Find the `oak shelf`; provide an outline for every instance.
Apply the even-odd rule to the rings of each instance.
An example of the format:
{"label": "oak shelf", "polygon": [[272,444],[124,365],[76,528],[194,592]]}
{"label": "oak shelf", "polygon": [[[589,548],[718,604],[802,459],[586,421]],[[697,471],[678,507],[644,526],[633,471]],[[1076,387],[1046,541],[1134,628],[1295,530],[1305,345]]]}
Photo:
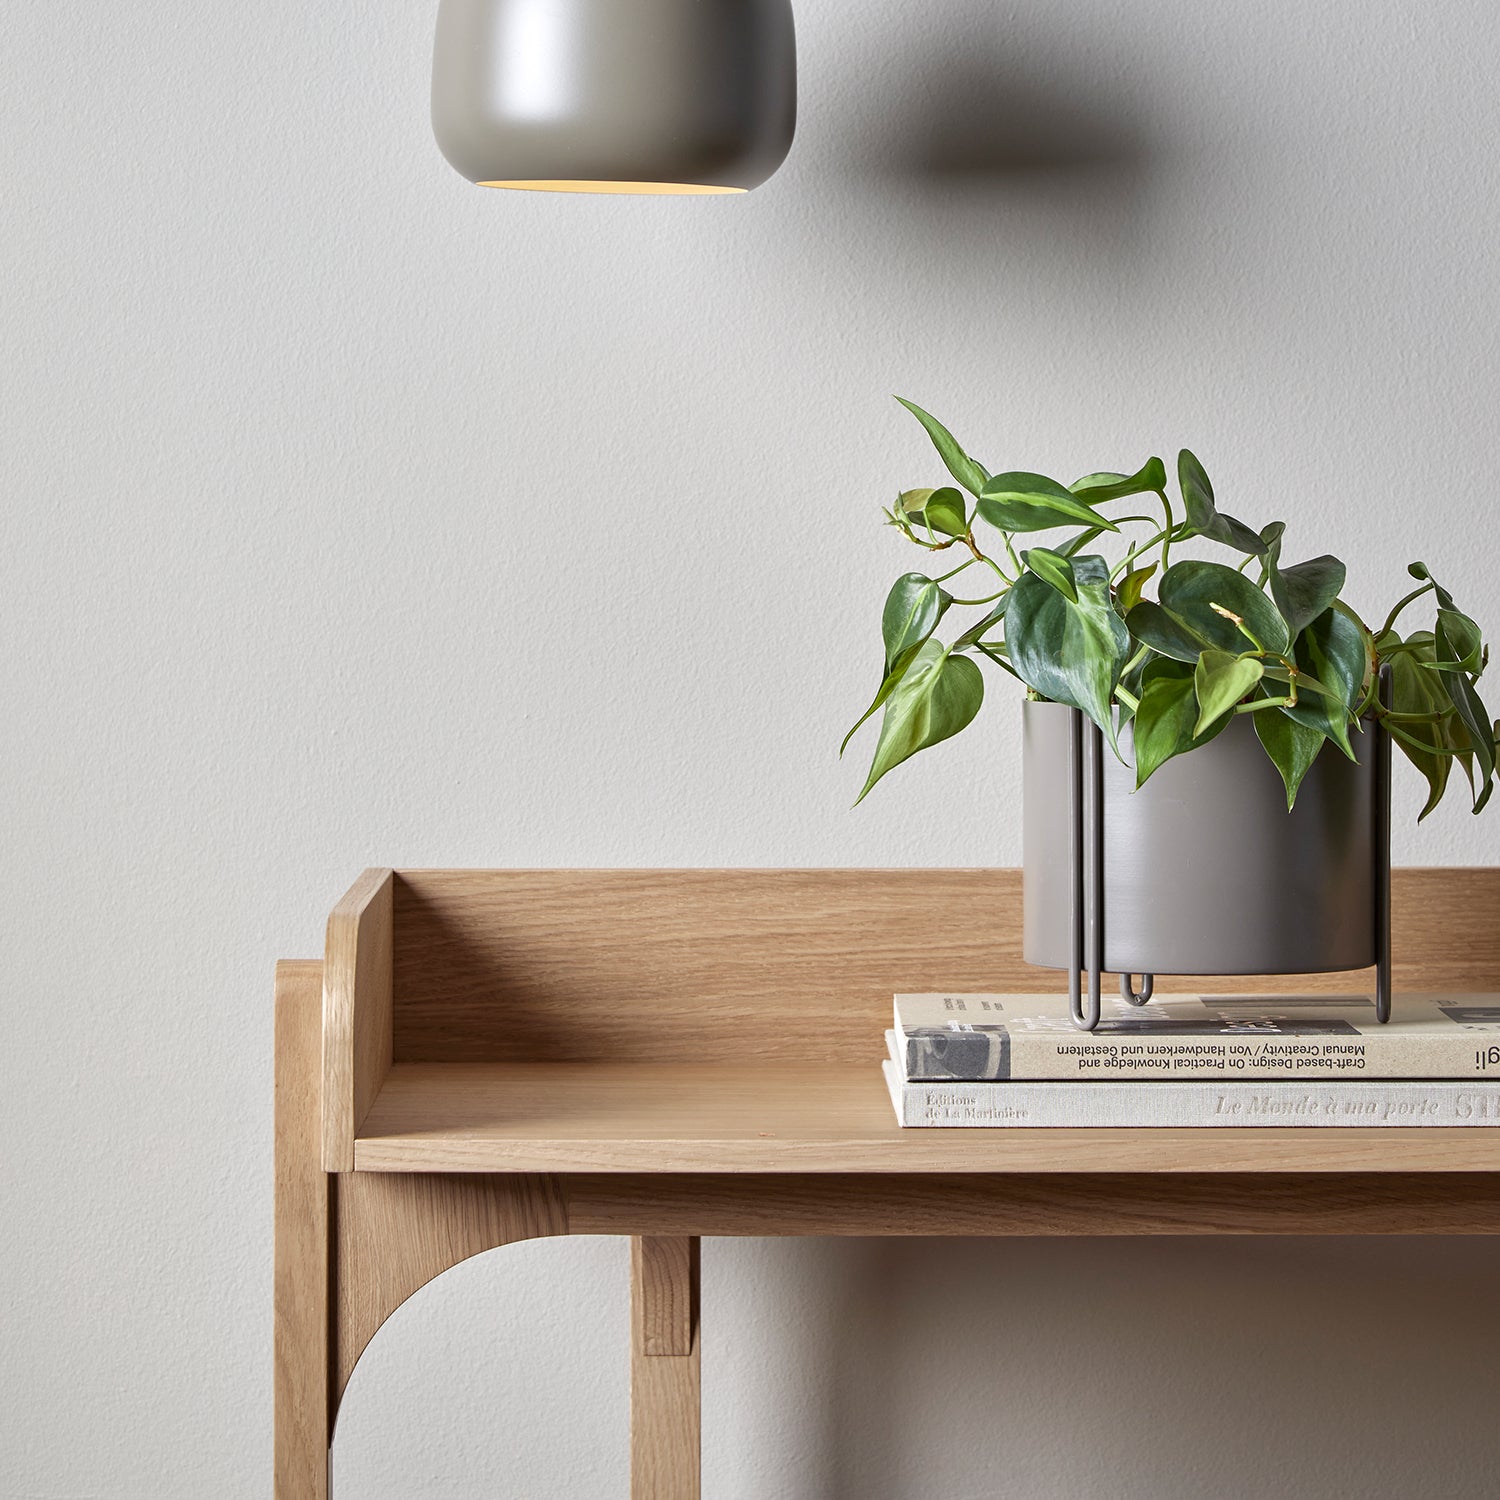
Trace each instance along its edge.
{"label": "oak shelf", "polygon": [[355,1170],[394,1172],[667,1173],[1221,1173],[1474,1172],[1500,1167],[1500,1142],[1489,1129],[1268,1128],[1156,1129],[902,1129],[896,1125],[879,1064],[584,1063],[408,1064],[393,1067],[355,1139]]}

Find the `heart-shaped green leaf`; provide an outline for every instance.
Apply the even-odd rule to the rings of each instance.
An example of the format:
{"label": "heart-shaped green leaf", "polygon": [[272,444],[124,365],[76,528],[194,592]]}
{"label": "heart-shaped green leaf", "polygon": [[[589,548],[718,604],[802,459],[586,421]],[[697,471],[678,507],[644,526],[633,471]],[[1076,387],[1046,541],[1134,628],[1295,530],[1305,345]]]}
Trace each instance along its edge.
{"label": "heart-shaped green leaf", "polygon": [[1345,564],[1332,555],[1325,555],[1284,569],[1272,558],[1268,570],[1270,593],[1292,636],[1296,635],[1332,605],[1343,588],[1346,576]]}
{"label": "heart-shaped green leaf", "polygon": [[1209,742],[1228,724],[1229,718],[1220,718],[1203,736],[1195,738],[1194,731],[1198,714],[1193,669],[1186,664],[1158,656],[1149,662],[1142,673],[1138,706],[1131,723],[1137,789],[1167,760]]}
{"label": "heart-shaped green leaf", "polygon": [[952,655],[938,643],[930,640],[923,643],[901,681],[890,694],[870,772],[856,802],[862,800],[885,773],[914,754],[957,733],[973,720],[983,701],[983,679],[979,667],[969,657]]}
{"label": "heart-shaped green leaf", "polygon": [[1437,619],[1454,654],[1452,659],[1462,670],[1477,675],[1483,668],[1483,637],[1478,625],[1466,615],[1450,607],[1439,607]]}
{"label": "heart-shaped green leaf", "polygon": [[1324,736],[1319,732],[1296,722],[1279,709],[1269,708],[1256,711],[1252,716],[1258,738],[1283,779],[1286,791],[1288,812],[1293,809],[1300,786],[1324,742]]}
{"label": "heart-shaped green leaf", "polygon": [[918,489],[905,492],[899,497],[902,510],[913,522],[925,525],[935,532],[952,537],[962,537],[967,531],[967,508],[959,490],[950,486],[934,489]]}
{"label": "heart-shaped green leaf", "polygon": [[[1387,657],[1390,669],[1389,705],[1396,714],[1426,716],[1429,722],[1409,728],[1407,734],[1391,737],[1428,783],[1429,795],[1417,821],[1424,819],[1437,805],[1446,789],[1454,757],[1444,752],[1453,748],[1444,722],[1454,711],[1438,676],[1425,665],[1436,659],[1430,635],[1425,641],[1408,643],[1412,648]],[[1400,642],[1393,636],[1384,638],[1387,646]]]}
{"label": "heart-shaped green leaf", "polygon": [[[1240,573],[1221,564],[1193,559],[1175,563],[1163,574],[1158,591],[1159,604],[1192,636],[1219,650],[1236,653],[1252,648],[1252,639],[1261,649],[1285,655],[1291,639],[1285,622],[1268,596]],[[1244,622],[1242,631],[1233,616]]]}
{"label": "heart-shaped green leaf", "polygon": [[1280,561],[1285,522],[1274,522],[1263,528],[1260,534],[1266,548],[1263,561],[1271,594],[1294,637],[1336,600],[1345,580],[1345,566],[1339,559],[1326,555],[1283,570]]}
{"label": "heart-shaped green leaf", "polygon": [[910,647],[920,644],[931,636],[953,599],[937,582],[922,574],[912,572],[899,577],[889,592],[882,614],[882,634],[886,655],[885,670],[889,672],[896,658]]}
{"label": "heart-shaped green leaf", "polygon": [[1073,602],[1033,572],[1025,571],[1011,590],[1006,615],[1006,641],[1012,665],[1023,681],[1045,698],[1079,708],[1098,724],[1112,744],[1117,740],[1110,701],[1130,646],[1130,635],[1111,602],[1107,566],[1099,556],[1089,555],[1072,560],[1077,602]]}
{"label": "heart-shaped green leaf", "polygon": [[1162,492],[1166,485],[1166,473],[1162,459],[1152,456],[1136,474],[1128,476],[1111,472],[1089,474],[1077,480],[1069,487],[1074,494],[1094,504],[1141,493]]}
{"label": "heart-shaped green leaf", "polygon": [[1077,603],[1078,597],[1072,561],[1048,549],[1037,547],[1022,553],[1022,559],[1026,566],[1048,583],[1071,602]]}
{"label": "heart-shaped green leaf", "polygon": [[1187,449],[1179,453],[1178,468],[1179,485],[1187,514],[1188,535],[1201,534],[1241,552],[1257,556],[1265,555],[1266,543],[1253,530],[1233,518],[1217,512],[1211,483],[1199,460]]}
{"label": "heart-shaped green leaf", "polygon": [[1117,606],[1122,614],[1128,614],[1141,600],[1141,595],[1144,585],[1157,571],[1158,563],[1154,561],[1143,567],[1130,569],[1123,577],[1117,588]]}
{"label": "heart-shaped green leaf", "polygon": [[1025,533],[1050,529],[1065,525],[1080,525],[1116,532],[1118,527],[1058,482],[1042,475],[1019,471],[1013,471],[992,477],[983,485],[977,512],[987,523],[1007,533]]}
{"label": "heart-shaped green leaf", "polygon": [[1134,638],[1161,655],[1189,664],[1195,663],[1207,643],[1193,633],[1153,601],[1142,600],[1129,609],[1127,620],[1128,629]]}
{"label": "heart-shaped green leaf", "polygon": [[1283,710],[1291,719],[1332,739],[1350,759],[1355,759],[1348,734],[1354,711],[1362,700],[1370,662],[1365,631],[1341,607],[1328,609],[1300,633],[1293,647],[1296,665],[1332,691],[1334,697],[1316,693],[1299,696],[1298,703]]}
{"label": "heart-shaped green leaf", "polygon": [[1261,660],[1253,657],[1240,657],[1228,652],[1208,648],[1202,653],[1195,669],[1194,683],[1199,709],[1193,732],[1195,736],[1200,736],[1220,718],[1231,711],[1261,680],[1264,670]]}
{"label": "heart-shaped green leaf", "polygon": [[[1439,666],[1437,674],[1453,705],[1455,715],[1466,732],[1473,758],[1476,798],[1473,811],[1480,812],[1490,796],[1496,765],[1496,734],[1493,723],[1468,674],[1462,669],[1449,669]],[[1458,645],[1450,639],[1441,609],[1434,632],[1434,647],[1439,663],[1459,660]]]}
{"label": "heart-shaped green leaf", "polygon": [[921,644],[929,638],[952,601],[952,597],[933,580],[919,573],[907,573],[897,580],[888,594],[882,617],[882,633],[885,650],[885,659],[880,687],[871,703],[845,736],[839,751],[841,758],[854,735],[885,703],[912,663]]}
{"label": "heart-shaped green leaf", "polygon": [[1178,467],[1179,486],[1186,511],[1188,523],[1194,531],[1203,532],[1217,514],[1212,485],[1201,463],[1191,451],[1184,449],[1179,452]]}
{"label": "heart-shaped green leaf", "polygon": [[983,466],[968,456],[945,427],[928,413],[910,401],[897,397],[898,402],[915,416],[923,426],[949,473],[962,488],[977,497],[988,476]]}

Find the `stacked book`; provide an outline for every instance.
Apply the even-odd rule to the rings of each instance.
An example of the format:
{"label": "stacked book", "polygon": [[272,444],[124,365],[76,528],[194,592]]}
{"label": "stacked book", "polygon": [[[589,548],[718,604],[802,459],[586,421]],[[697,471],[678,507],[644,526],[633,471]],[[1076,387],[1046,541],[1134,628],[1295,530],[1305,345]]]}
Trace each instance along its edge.
{"label": "stacked book", "polygon": [[1398,995],[1389,1024],[1378,1025],[1371,996],[1181,996],[1155,1000],[1140,1008],[1106,998],[1098,1029],[1088,1034],[1072,1027],[1065,997],[952,993],[897,995],[884,1072],[899,1124],[935,1127],[1500,1126],[1500,995]]}

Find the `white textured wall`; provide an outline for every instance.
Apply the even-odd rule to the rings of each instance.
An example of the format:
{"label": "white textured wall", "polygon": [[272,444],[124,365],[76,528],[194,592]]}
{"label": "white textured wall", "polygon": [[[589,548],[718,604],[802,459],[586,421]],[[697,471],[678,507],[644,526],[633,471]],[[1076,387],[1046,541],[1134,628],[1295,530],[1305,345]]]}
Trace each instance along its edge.
{"label": "white textured wall", "polygon": [[[0,1497],[190,1500],[268,1492],[271,960],[320,951],[322,913],[362,865],[1015,863],[1015,727],[1004,709],[848,811],[862,771],[832,753],[874,682],[879,600],[910,562],[874,506],[937,472],[892,391],[927,403],[988,461],[1069,473],[1193,445],[1237,514],[1290,519],[1296,552],[1349,551],[1355,602],[1374,609],[1421,555],[1496,629],[1497,14],[1489,0],[1055,0],[1046,4],[799,0],[803,119],[791,162],[749,199],[631,201],[495,195],[467,187],[439,159],[425,121],[432,5],[52,1],[9,8],[1,64],[0,650],[0,991],[4,1028]],[[708,1492],[716,1500],[1489,1496],[1496,1490],[1493,1252],[1478,1242],[1201,1244],[710,1243],[705,1256]],[[335,1454],[340,1500],[625,1494],[624,1246],[606,1241],[529,1245],[477,1260],[415,1298],[379,1338],[352,1385]],[[1453,802],[1416,837],[1412,779],[1401,778],[1400,862],[1494,862],[1500,837]]]}

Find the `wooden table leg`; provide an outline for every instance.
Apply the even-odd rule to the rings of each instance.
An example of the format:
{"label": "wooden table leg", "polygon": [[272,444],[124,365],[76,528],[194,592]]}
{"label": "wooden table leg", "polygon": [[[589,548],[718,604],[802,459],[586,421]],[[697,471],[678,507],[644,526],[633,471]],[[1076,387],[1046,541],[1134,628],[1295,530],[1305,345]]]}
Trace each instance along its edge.
{"label": "wooden table leg", "polygon": [[700,1500],[700,1376],[699,1287],[700,1241],[695,1237],[632,1238],[631,1500]]}
{"label": "wooden table leg", "polygon": [[314,961],[277,964],[275,995],[274,1482],[274,1500],[328,1500],[332,1410],[329,1312],[331,1180],[321,1167],[320,1070],[322,964]]}

